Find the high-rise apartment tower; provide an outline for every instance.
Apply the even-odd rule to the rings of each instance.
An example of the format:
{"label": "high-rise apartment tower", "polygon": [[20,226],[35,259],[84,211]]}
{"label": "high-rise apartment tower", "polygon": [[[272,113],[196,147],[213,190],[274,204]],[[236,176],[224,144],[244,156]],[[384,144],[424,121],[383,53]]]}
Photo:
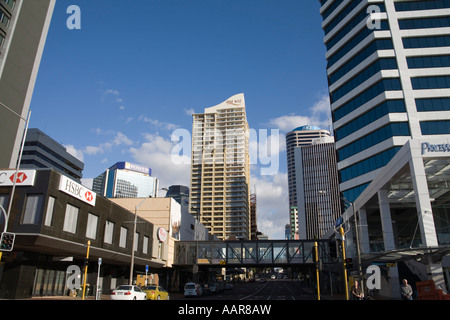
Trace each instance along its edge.
{"label": "high-rise apartment tower", "polygon": [[244,95],[238,94],[216,106],[205,109],[203,114],[193,114],[193,130],[190,196],[190,213],[199,219],[202,224],[208,229],[211,234],[223,239],[250,239],[250,195],[249,130],[246,114]]}

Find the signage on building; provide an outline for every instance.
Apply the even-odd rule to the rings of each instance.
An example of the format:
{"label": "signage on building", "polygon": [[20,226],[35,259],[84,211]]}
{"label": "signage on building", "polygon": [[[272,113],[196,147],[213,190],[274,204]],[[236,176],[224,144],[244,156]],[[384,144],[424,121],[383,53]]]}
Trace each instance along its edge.
{"label": "signage on building", "polygon": [[422,151],[422,155],[428,152],[450,152],[450,144],[448,143],[436,144],[432,144],[428,142],[422,142],[421,147]]}
{"label": "signage on building", "polygon": [[145,174],[151,175],[151,169],[147,167],[142,166],[135,164],[127,162],[120,162],[118,163],[117,164],[117,168],[120,169],[124,169],[128,170]]}
{"label": "signage on building", "polygon": [[13,186],[15,181],[16,186],[33,186],[35,181],[36,171],[37,170],[19,170],[16,177],[16,170],[1,170],[0,173],[0,186]]}
{"label": "signage on building", "polygon": [[164,228],[160,227],[159,229],[158,227],[157,234],[159,241],[164,242],[166,241],[167,237],[167,232]]}
{"label": "signage on building", "polygon": [[96,200],[96,193],[92,191],[80,184],[72,180],[65,176],[61,175],[59,187],[59,190],[64,192],[90,205],[95,206]]}
{"label": "signage on building", "polygon": [[230,99],[226,101],[226,104],[236,106],[240,106],[242,103],[242,99]]}

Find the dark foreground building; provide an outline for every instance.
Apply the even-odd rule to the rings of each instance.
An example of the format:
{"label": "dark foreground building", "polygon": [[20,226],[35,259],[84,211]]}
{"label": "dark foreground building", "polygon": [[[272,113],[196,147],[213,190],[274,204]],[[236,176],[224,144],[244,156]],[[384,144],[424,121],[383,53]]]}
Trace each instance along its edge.
{"label": "dark foreground building", "polygon": [[[99,283],[103,293],[107,293],[118,285],[129,282],[131,258],[131,250],[133,242],[134,214],[105,198],[99,196],[76,182],[49,169],[25,171],[27,176],[34,175],[34,179],[25,180],[27,185],[17,184],[7,230],[16,234],[13,252],[4,252],[0,264],[0,299],[21,299],[36,296],[69,295],[67,268],[72,265],[77,265],[83,270],[84,261],[87,254],[87,244],[90,240],[87,283],[92,287],[97,286],[98,258],[102,258]],[[158,251],[152,249],[160,247],[153,224],[138,217],[136,233],[134,276],[138,273],[144,273],[147,265],[150,273],[163,273],[166,262],[158,257]],[[7,209],[12,188],[2,179],[0,186],[0,205]],[[11,171],[0,171],[1,177],[7,177]],[[5,220],[2,216],[0,220],[0,230],[3,230]],[[164,276],[160,274],[159,278],[163,281]]]}

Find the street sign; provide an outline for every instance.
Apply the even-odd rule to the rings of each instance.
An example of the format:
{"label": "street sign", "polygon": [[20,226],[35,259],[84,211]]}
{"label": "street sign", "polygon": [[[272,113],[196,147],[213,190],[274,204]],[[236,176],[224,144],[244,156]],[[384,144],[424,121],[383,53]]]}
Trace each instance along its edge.
{"label": "street sign", "polygon": [[148,273],[149,269],[149,267],[150,266],[146,265],[145,270],[146,273]]}
{"label": "street sign", "polygon": [[100,266],[102,263],[102,258],[98,258],[98,265]]}

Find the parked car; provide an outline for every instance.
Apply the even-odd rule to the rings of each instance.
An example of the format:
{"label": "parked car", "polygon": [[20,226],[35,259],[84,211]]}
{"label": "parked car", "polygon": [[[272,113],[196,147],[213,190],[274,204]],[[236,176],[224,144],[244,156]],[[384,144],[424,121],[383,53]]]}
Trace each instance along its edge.
{"label": "parked car", "polygon": [[122,285],[116,288],[117,289],[112,290],[110,296],[111,300],[147,300],[147,294],[141,290],[138,286],[134,285]]}
{"label": "parked car", "polygon": [[218,287],[216,283],[211,283],[207,286],[209,286],[209,291],[210,289],[211,294],[217,293],[218,291]]}
{"label": "parked car", "polygon": [[224,282],[222,281],[220,281],[216,283],[216,292],[220,292],[219,293],[224,291],[225,287]]}
{"label": "parked car", "polygon": [[150,285],[142,288],[142,292],[143,291],[147,294],[147,299],[152,300],[169,300],[169,294],[163,287],[155,285]]}
{"label": "parked car", "polygon": [[185,297],[194,296],[201,296],[203,293],[200,285],[192,282],[188,282],[190,283],[186,283],[184,289],[184,295]]}
{"label": "parked car", "polygon": [[211,296],[211,291],[209,285],[210,284],[202,284],[201,287],[203,295],[209,296],[210,294]]}

